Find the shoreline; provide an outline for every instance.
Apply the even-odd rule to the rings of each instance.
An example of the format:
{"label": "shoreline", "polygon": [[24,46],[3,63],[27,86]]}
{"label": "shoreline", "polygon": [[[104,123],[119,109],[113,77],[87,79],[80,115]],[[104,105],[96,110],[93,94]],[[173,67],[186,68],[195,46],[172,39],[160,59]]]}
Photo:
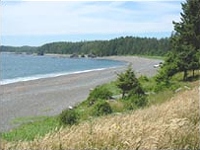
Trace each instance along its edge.
{"label": "shoreline", "polygon": [[[89,72],[103,70],[115,68],[122,67],[124,67],[128,65],[133,65],[132,63],[134,62],[130,61],[130,58],[131,57],[135,59],[137,58],[142,59],[140,58],[146,59],[150,59],[148,58],[136,56],[105,56],[106,57],[101,57],[91,58],[94,59],[107,60],[118,61],[124,63],[123,65],[115,66],[114,67],[102,68],[93,69],[85,70],[70,72],[61,72],[46,74],[38,74],[31,76],[23,77],[19,77],[11,79],[6,79],[0,80],[0,86],[4,86],[5,85],[17,83],[24,82],[32,81],[36,80],[52,78],[63,76],[71,75],[76,74]],[[68,55],[60,54],[46,54],[45,56],[60,58],[69,58],[69,56]],[[125,58],[129,58],[129,59],[123,59]],[[8,52],[11,53],[13,52]],[[158,60],[161,61],[163,60]],[[136,72],[137,74],[137,69]]]}
{"label": "shoreline", "polygon": [[[76,74],[88,72],[102,70],[113,68],[124,66],[126,65],[125,62],[117,60],[110,59],[106,59],[99,57],[95,58],[84,58],[86,59],[107,60],[120,62],[122,64],[115,65],[108,67],[103,67],[102,65],[102,68],[93,68],[85,70],[81,70],[67,71],[54,72],[45,74],[36,74],[28,76],[22,77],[17,77],[9,79],[0,79],[0,86],[3,85],[11,84],[21,82],[25,82],[34,80],[50,78],[58,77],[66,75]],[[70,58],[70,55],[64,54],[46,54],[43,56],[59,58],[63,58],[74,59],[74,58]],[[3,52],[8,54],[10,53],[16,55],[28,55],[26,54],[17,54],[13,52]],[[80,58],[75,58],[77,59],[82,59]]]}
{"label": "shoreline", "polygon": [[47,74],[36,75],[25,77],[21,77],[10,79],[5,79],[0,81],[0,86],[11,84],[23,82],[33,81],[43,79],[48,79],[58,77],[70,75],[72,75],[84,73],[96,71],[102,71],[108,69],[116,68],[120,67],[124,67],[122,66],[118,66],[114,67],[102,68],[92,69],[79,71],[69,72],[62,72]]}
{"label": "shoreline", "polygon": [[[14,83],[5,85],[0,85],[0,104],[0,132],[8,131],[13,128],[18,126],[20,124],[13,124],[12,121],[18,118],[37,116],[51,116],[59,114],[62,110],[75,105],[80,102],[86,99],[89,94],[90,90],[98,85],[110,82],[117,78],[117,74],[123,71],[127,68],[127,64],[121,67],[111,68],[106,69],[67,75],[59,76],[60,77],[45,78],[36,80],[21,82]],[[132,56],[113,56],[109,57],[103,57],[100,59],[108,59],[128,62],[132,64],[133,69],[134,69],[137,76],[143,75],[152,76],[156,74],[157,70],[156,68],[153,68],[153,65],[158,63],[162,60],[157,60],[153,59],[143,58]]]}

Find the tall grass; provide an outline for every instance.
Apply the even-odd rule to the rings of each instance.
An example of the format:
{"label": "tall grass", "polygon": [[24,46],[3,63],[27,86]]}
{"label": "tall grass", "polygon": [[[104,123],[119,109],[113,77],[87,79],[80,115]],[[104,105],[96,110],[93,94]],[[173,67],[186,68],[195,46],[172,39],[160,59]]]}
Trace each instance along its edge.
{"label": "tall grass", "polygon": [[200,147],[199,143],[200,139],[199,134],[199,129],[200,123],[198,87],[195,87],[194,89],[181,92],[170,100],[158,105],[153,105],[147,108],[141,109],[123,114],[115,114],[98,118],[92,119],[70,127],[58,129],[47,134],[41,138],[37,138],[32,141],[11,142],[1,141],[1,149],[6,150],[18,149],[23,150],[32,149],[30,150],[46,149],[50,150],[71,149],[142,149],[199,149]]}

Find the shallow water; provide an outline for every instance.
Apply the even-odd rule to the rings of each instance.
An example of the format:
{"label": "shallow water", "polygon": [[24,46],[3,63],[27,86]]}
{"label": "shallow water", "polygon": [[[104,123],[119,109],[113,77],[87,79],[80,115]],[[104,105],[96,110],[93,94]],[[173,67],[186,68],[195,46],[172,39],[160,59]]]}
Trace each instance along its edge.
{"label": "shallow water", "polygon": [[95,70],[103,70],[103,69],[116,67],[124,65],[124,63],[122,62],[112,60],[102,59],[80,58],[63,58],[57,57],[43,56],[15,54],[13,53],[1,53],[0,56],[0,69],[1,77],[0,84],[2,85],[16,82],[34,80],[42,78],[54,77],[63,75],[80,73],[85,72],[87,72]]}

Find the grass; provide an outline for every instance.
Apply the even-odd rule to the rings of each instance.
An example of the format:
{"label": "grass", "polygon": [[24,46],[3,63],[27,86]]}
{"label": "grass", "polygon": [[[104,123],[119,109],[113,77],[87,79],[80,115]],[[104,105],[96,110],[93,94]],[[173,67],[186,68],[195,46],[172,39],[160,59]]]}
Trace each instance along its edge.
{"label": "grass", "polygon": [[174,92],[170,90],[164,90],[166,91],[162,91],[158,93],[154,93],[149,95],[148,97],[148,101],[149,105],[161,104],[162,103],[168,100],[170,100],[168,99],[174,95]]}
{"label": "grass", "polygon": [[104,84],[103,86],[108,89],[114,94],[112,95],[119,95],[120,94],[120,90],[117,88],[116,83],[117,82],[113,81],[112,82]]}
{"label": "grass", "polygon": [[118,100],[116,101],[109,101],[109,103],[114,113],[120,113],[125,111],[124,104],[122,101]]}
{"label": "grass", "polygon": [[[57,118],[58,117],[30,117],[26,118],[19,118],[14,120],[14,123],[19,123],[23,122],[25,124],[23,124],[19,127],[10,131],[10,132],[3,133],[1,134],[2,138],[8,141],[19,141],[23,140],[28,141],[32,140],[36,137],[41,136],[43,136],[48,133],[52,130],[53,130],[60,125],[59,124]],[[33,121],[30,121],[31,120]]]}
{"label": "grass", "polygon": [[[35,150],[42,149],[55,150],[66,149],[136,149],[140,150],[145,149],[192,149],[196,150],[200,148],[200,142],[199,131],[200,121],[199,107],[198,86],[196,86],[190,90],[181,91],[173,97],[170,100],[158,105],[152,105],[148,108],[140,109],[121,114],[114,114],[84,121],[77,125],[72,126],[53,131],[47,134],[43,137],[36,138],[32,141],[24,141],[12,142],[2,141],[2,150],[7,150],[18,149],[22,150],[29,149]],[[193,84],[198,85],[198,81]]]}
{"label": "grass", "polygon": [[33,122],[44,120],[44,119],[48,117],[45,116],[39,116],[35,117],[22,117],[16,118],[10,122],[13,124],[23,124]]}

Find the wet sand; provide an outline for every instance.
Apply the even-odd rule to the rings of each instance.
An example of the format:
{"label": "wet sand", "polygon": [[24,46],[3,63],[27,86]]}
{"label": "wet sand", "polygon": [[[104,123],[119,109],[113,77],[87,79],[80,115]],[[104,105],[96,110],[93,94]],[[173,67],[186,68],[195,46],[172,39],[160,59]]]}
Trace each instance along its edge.
{"label": "wet sand", "polygon": [[[35,80],[4,85],[0,85],[0,132],[7,131],[17,126],[17,124],[13,124],[12,121],[17,118],[25,117],[40,116],[50,116],[59,114],[63,109],[67,108],[76,104],[86,99],[91,89],[99,85],[112,81],[117,77],[116,73],[119,73],[123,71],[127,68],[127,64],[126,66],[114,68],[96,71],[87,72],[83,73],[67,75],[58,77],[42,79]],[[128,56],[114,56],[110,57],[104,57],[104,59],[109,59],[130,62],[137,76],[144,75],[151,76],[156,75],[157,69],[152,66],[160,62],[160,60]]]}

